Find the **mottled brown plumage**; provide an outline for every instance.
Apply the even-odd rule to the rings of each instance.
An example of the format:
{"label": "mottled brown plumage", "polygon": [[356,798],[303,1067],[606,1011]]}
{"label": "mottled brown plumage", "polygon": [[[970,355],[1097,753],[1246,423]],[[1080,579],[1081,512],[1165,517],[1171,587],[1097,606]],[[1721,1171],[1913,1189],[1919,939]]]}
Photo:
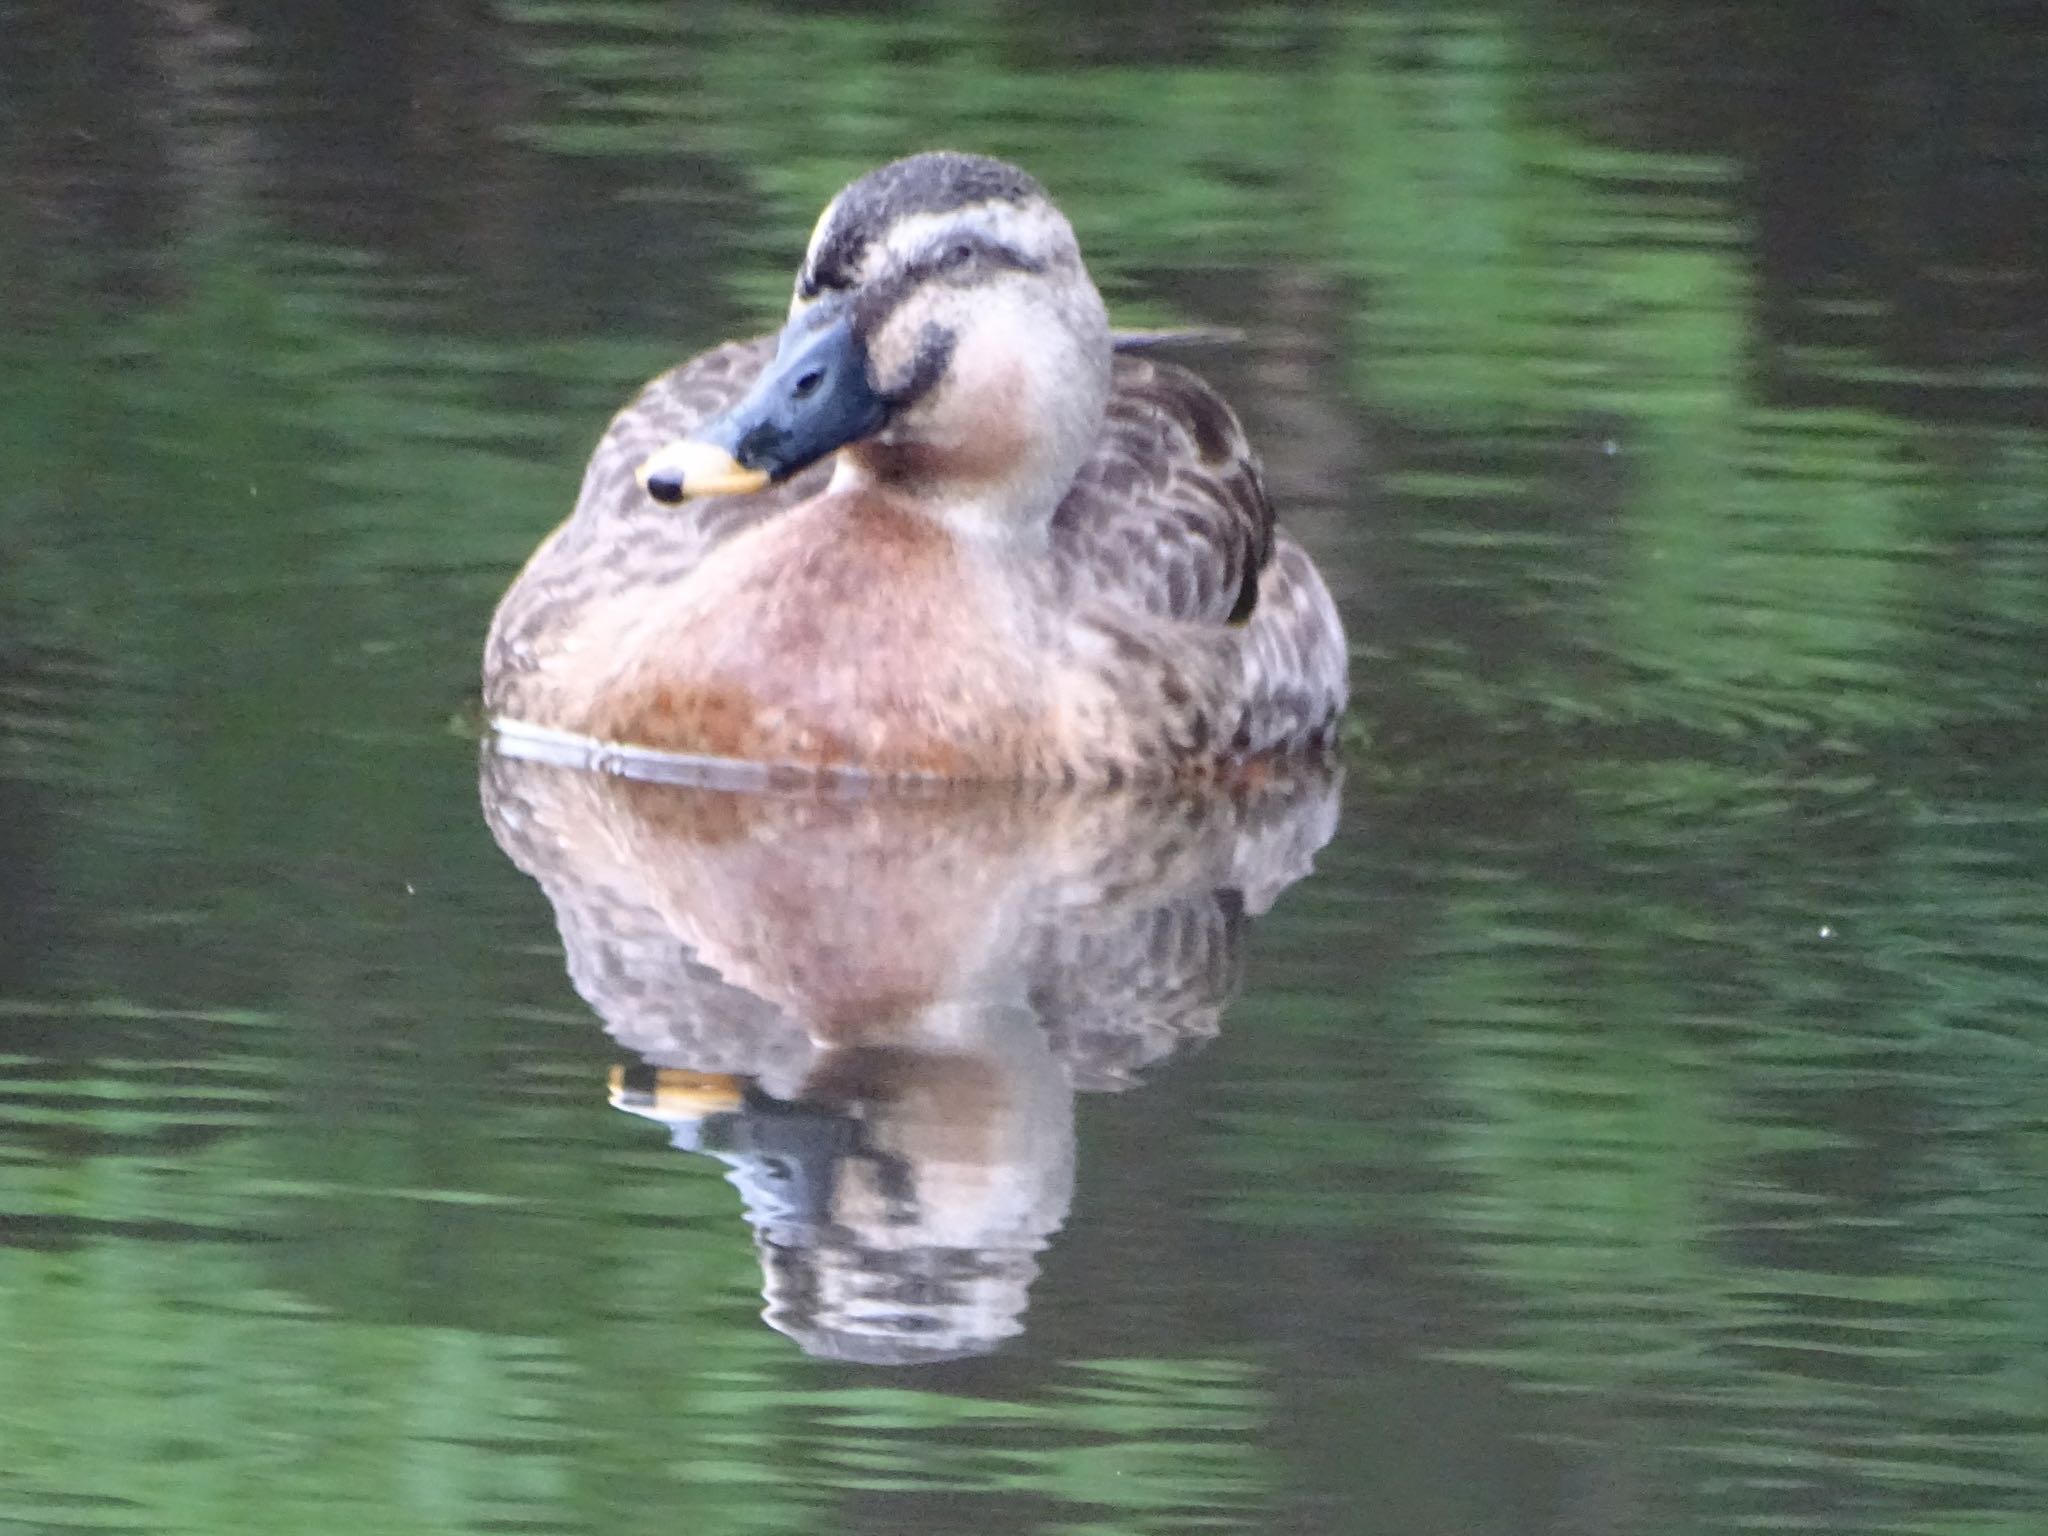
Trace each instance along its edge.
{"label": "mottled brown plumage", "polygon": [[794,312],[846,298],[873,385],[889,403],[888,425],[765,491],[661,506],[641,487],[635,470],[669,444],[732,412],[771,366],[772,338],[723,345],[657,379],[615,419],[591,459],[574,515],[542,545],[500,605],[486,649],[484,695],[494,719],[662,751],[904,775],[1003,780],[1110,780],[1208,773],[1249,758],[1326,747],[1345,698],[1346,656],[1336,612],[1306,553],[1275,526],[1256,460],[1231,409],[1193,372],[1146,357],[1117,354],[1067,226],[1029,178],[997,162],[941,155],[897,163],[844,191],[822,218],[800,281]]}

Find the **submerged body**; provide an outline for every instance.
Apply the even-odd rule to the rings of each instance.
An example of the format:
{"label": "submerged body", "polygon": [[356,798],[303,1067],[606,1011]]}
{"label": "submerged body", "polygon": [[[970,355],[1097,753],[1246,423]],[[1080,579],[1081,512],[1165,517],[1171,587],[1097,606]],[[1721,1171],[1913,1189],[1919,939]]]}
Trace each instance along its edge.
{"label": "submerged body", "polygon": [[1345,649],[1334,606],[1306,554],[1275,527],[1255,461],[1229,408],[1193,373],[1116,350],[1066,223],[1020,171],[969,156],[924,155],[871,174],[834,199],[814,235],[784,336],[720,347],[656,380],[615,421],[593,456],[574,515],[540,548],[499,606],[486,652],[485,702],[494,718],[638,748],[807,767],[982,780],[1101,780],[1208,773],[1242,760],[1327,746],[1345,695]]}

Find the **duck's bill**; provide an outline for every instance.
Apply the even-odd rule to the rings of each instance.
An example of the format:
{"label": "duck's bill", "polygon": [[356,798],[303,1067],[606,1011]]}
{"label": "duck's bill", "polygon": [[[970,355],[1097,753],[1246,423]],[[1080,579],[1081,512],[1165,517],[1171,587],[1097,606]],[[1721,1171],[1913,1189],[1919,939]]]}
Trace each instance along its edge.
{"label": "duck's bill", "polygon": [[693,497],[752,493],[770,485],[772,477],[765,468],[750,468],[740,463],[730,449],[695,437],[668,444],[640,464],[636,475],[640,483],[654,499],[671,505]]}
{"label": "duck's bill", "polygon": [[798,315],[778,338],[776,354],[743,397],[725,412],[700,425],[686,438],[659,449],[639,467],[638,480],[654,499],[671,505],[695,496],[745,494],[796,474],[840,448],[875,433],[887,422],[889,405],[869,383],[866,348],[855,331],[851,306],[827,300]]}

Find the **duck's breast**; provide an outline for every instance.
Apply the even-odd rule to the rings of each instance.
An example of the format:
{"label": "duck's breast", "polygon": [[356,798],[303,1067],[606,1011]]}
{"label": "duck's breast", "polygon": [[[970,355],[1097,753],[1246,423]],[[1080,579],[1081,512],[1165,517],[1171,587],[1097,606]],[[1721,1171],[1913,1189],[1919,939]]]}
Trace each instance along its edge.
{"label": "duck's breast", "polygon": [[1040,773],[1048,729],[1042,682],[1011,595],[988,567],[925,515],[883,497],[826,496],[730,540],[710,555],[662,608],[632,616],[594,643],[611,663],[590,698],[586,731],[602,740],[751,760],[960,777],[1012,777]]}

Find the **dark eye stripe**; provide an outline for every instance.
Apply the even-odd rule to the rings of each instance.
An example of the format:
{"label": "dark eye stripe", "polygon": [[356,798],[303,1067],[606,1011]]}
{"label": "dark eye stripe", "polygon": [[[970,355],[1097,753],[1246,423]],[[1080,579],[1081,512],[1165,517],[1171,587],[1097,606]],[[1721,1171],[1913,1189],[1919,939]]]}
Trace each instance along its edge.
{"label": "dark eye stripe", "polygon": [[1036,273],[1044,271],[1044,264],[1003,243],[971,235],[955,234],[909,262],[902,273],[906,279],[918,280],[961,270],[976,261],[991,267]]}
{"label": "dark eye stripe", "polygon": [[[993,267],[1032,273],[1044,272],[1046,265],[1005,244],[972,234],[954,234],[924,253],[912,258],[896,275],[896,284],[907,285],[962,269],[977,260]],[[797,295],[807,302],[825,293],[851,291],[859,261],[870,242],[866,236],[855,238],[850,232],[836,232],[817,252],[817,258],[798,274]]]}
{"label": "dark eye stripe", "polygon": [[[874,334],[901,303],[925,284],[980,262],[990,267],[1037,273],[1045,270],[1045,263],[1032,259],[1008,246],[971,235],[954,235],[906,262],[903,266],[854,291],[854,329],[862,338]],[[947,260],[963,245],[972,253],[966,262]]]}
{"label": "dark eye stripe", "polygon": [[797,289],[799,297],[807,301],[818,297],[825,291],[844,292],[852,286],[847,273],[834,270],[824,270],[812,268],[801,271]]}

